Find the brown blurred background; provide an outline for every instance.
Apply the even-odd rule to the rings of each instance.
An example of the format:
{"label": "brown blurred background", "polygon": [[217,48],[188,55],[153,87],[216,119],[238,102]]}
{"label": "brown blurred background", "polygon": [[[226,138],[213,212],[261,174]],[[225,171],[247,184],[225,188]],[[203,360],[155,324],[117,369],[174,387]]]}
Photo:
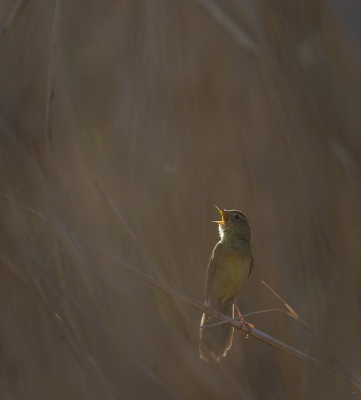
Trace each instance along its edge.
{"label": "brown blurred background", "polygon": [[[3,0],[0,5],[0,190],[8,196],[0,198],[0,398],[11,399],[360,399],[349,385],[256,340],[236,333],[231,351],[220,363],[200,361],[198,354],[198,328],[202,314],[131,275],[106,251],[199,301],[203,301],[205,273],[210,253],[218,238],[217,227],[209,222],[218,217],[214,202],[225,208],[238,208],[248,215],[253,230],[254,272],[237,300],[242,313],[283,306],[261,282],[261,278],[277,291],[334,352],[360,376],[361,372],[360,318],[361,296],[360,128],[361,92],[361,2],[346,0],[292,2],[285,0],[238,1],[176,0],[79,0],[73,1]],[[257,328],[348,374],[336,359],[295,322],[286,315],[271,313],[248,318]],[[17,201],[46,217],[46,221],[20,206]]]}

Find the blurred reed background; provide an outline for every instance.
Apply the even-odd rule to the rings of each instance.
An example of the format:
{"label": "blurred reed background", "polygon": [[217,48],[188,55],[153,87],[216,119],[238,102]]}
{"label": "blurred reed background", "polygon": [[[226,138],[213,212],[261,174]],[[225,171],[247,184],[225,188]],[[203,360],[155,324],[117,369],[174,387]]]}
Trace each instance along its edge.
{"label": "blurred reed background", "polygon": [[[1,36],[0,41],[0,189],[8,197],[1,197],[0,270],[0,394],[3,399],[352,399],[361,397],[345,383],[263,343],[236,333],[231,351],[220,363],[200,361],[198,354],[198,329],[201,313],[132,276],[120,264],[79,236],[197,300],[204,301],[205,272],[212,249],[218,239],[217,227],[209,221],[218,218],[214,203],[226,208],[238,208],[248,215],[253,230],[254,272],[237,300],[242,313],[283,306],[259,280],[264,280],[282,296],[335,353],[360,375],[361,239],[360,182],[361,2],[346,0],[290,2],[285,0],[238,1],[176,0],[79,0],[73,1],[3,0],[0,5]],[[269,313],[247,319],[259,329],[346,373],[338,361],[293,320],[282,314]],[[18,205],[17,201],[46,217],[47,221]]]}

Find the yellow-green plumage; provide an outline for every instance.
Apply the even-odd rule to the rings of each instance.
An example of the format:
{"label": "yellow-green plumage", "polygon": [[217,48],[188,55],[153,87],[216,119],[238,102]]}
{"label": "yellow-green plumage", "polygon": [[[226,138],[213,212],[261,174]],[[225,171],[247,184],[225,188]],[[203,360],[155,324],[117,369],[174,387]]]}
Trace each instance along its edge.
{"label": "yellow-green plumage", "polygon": [[220,242],[217,247],[219,254],[213,273],[209,289],[213,296],[217,298],[227,298],[229,299],[234,297],[238,294],[245,284],[248,278],[250,271],[250,261],[252,257],[252,253],[247,247],[235,249]]}
{"label": "yellow-green plumage", "polygon": [[[235,298],[245,284],[251,272],[253,265],[253,254],[251,248],[251,231],[247,217],[241,212],[237,210],[231,210],[227,211],[217,207],[221,213],[223,219],[219,223],[219,227],[221,239],[216,245],[211,256],[207,271],[206,282],[206,305],[211,306],[222,313],[233,318],[234,316],[234,304]],[[218,326],[200,329],[200,355],[206,361],[211,354],[217,360],[226,355],[232,343],[234,328],[227,324],[219,325]],[[220,321],[216,318],[203,314],[201,326],[213,324]]]}

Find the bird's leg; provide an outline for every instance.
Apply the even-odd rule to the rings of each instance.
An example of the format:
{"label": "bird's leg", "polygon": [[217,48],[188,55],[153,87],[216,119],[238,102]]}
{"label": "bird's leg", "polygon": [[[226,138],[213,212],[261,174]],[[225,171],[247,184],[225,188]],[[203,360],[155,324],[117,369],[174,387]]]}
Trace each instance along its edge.
{"label": "bird's leg", "polygon": [[[248,328],[254,328],[254,325],[245,321],[243,318],[240,318],[240,322],[246,326],[247,326],[248,330],[250,329]],[[234,305],[237,311],[238,315],[238,317],[242,317],[242,315],[235,301],[234,300]],[[241,330],[240,332],[243,334],[245,333]],[[249,334],[248,332],[247,336],[247,338]]]}

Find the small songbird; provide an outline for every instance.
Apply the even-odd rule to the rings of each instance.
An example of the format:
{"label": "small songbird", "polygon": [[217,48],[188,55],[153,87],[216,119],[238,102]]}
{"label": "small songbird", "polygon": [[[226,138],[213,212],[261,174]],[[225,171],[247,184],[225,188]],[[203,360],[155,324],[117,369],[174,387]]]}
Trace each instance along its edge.
{"label": "small songbird", "polygon": [[[251,229],[248,219],[245,214],[237,210],[225,210],[216,206],[222,217],[222,221],[212,221],[219,224],[220,240],[214,248],[209,262],[206,276],[205,305],[212,307],[219,312],[228,316],[234,319],[235,298],[244,286],[253,268],[253,255],[251,247]],[[226,355],[232,344],[234,328],[228,324],[223,324],[212,327],[201,327],[219,322],[221,321],[217,318],[204,313],[201,320],[199,353],[202,359],[208,361],[210,354],[218,361]],[[239,315],[241,315],[237,308]]]}

